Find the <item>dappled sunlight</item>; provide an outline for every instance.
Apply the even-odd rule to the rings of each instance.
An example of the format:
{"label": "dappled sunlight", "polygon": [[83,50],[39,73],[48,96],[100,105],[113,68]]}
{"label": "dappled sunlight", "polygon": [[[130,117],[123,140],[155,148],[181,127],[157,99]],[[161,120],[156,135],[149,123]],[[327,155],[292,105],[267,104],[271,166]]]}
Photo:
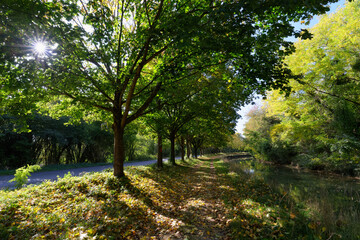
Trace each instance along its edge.
{"label": "dappled sunlight", "polygon": [[196,207],[205,206],[205,204],[206,204],[204,200],[200,199],[191,198],[191,199],[186,200],[184,204],[185,209],[186,208],[191,207]]}
{"label": "dappled sunlight", "polygon": [[149,167],[137,168],[127,168],[126,177],[119,179],[112,176],[110,172],[86,174],[82,177],[75,177],[67,176],[55,182],[46,182],[41,185],[7,193],[9,196],[13,193],[16,198],[11,197],[0,204],[0,212],[4,217],[0,218],[0,227],[5,225],[10,228],[16,225],[17,236],[44,236],[49,239],[58,236],[64,238],[77,239],[81,236],[87,238],[108,239],[112,237],[120,236],[124,239],[168,239],[172,237],[179,239],[295,239],[310,232],[318,236],[324,235],[328,229],[324,229],[316,222],[309,220],[286,192],[273,190],[263,181],[243,177],[244,173],[233,169],[220,160],[196,161],[197,165],[190,167],[170,167],[165,171],[154,170]]}
{"label": "dappled sunlight", "polygon": [[203,180],[208,181],[210,182],[207,182],[211,184],[211,181],[215,181],[217,179],[213,176],[210,176],[204,175],[202,176],[201,176]]}
{"label": "dappled sunlight", "polygon": [[195,174],[202,175],[207,175],[206,172],[202,171],[204,170],[198,170],[200,171],[196,171]]}
{"label": "dappled sunlight", "polygon": [[173,218],[169,217],[157,212],[150,211],[150,215],[154,215],[153,216],[160,231],[163,230],[165,233],[167,229],[173,232],[177,232],[179,229],[179,227],[184,225],[184,222],[176,218]]}
{"label": "dappled sunlight", "polygon": [[[275,207],[268,207],[265,205],[255,201],[251,199],[245,199],[239,204],[234,207],[234,209],[238,214],[234,221],[241,227],[237,230],[244,230],[239,232],[244,236],[248,236],[255,239],[257,235],[262,234],[269,235],[275,238],[280,237],[284,237],[280,230],[280,229],[284,227],[284,222],[288,219],[282,219],[277,216],[280,211],[279,206]],[[296,214],[290,213],[290,218],[295,218]]]}
{"label": "dappled sunlight", "polygon": [[230,175],[228,176],[235,177],[239,176],[239,174],[235,173],[237,172],[232,171],[228,173]]}
{"label": "dappled sunlight", "polygon": [[219,188],[220,189],[224,191],[235,191],[236,189],[231,186],[227,185],[220,185]]}
{"label": "dappled sunlight", "polygon": [[251,199],[247,199],[243,200],[239,206],[239,207],[243,209],[244,212],[254,217],[256,217],[260,219],[265,219],[265,218],[269,219],[270,218],[270,214],[275,212],[275,210],[273,208],[267,207],[264,205],[257,202],[255,202]]}

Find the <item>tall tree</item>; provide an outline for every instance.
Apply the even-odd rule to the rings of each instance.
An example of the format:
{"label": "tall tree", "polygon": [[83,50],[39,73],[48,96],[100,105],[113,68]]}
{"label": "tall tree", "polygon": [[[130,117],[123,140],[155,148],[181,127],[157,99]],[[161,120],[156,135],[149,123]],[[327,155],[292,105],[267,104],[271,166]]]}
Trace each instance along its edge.
{"label": "tall tree", "polygon": [[[315,27],[310,30],[314,37],[310,40],[299,41],[296,45],[296,52],[286,58],[286,62],[296,77],[289,82],[292,92],[287,98],[275,91],[270,93],[267,103],[267,119],[276,117],[280,121],[266,130],[268,135],[268,142],[279,144],[281,142],[293,146],[306,164],[313,168],[334,167],[338,168],[342,167],[350,169],[358,168],[359,158],[360,136],[360,82],[359,59],[360,35],[358,29],[360,14],[360,1],[345,4],[345,7],[332,14],[323,16]],[[254,141],[260,142],[260,135]]]}
{"label": "tall tree", "polygon": [[[337,0],[272,1],[207,1],[203,0],[185,1],[176,0],[164,1],[111,0],[103,1],[62,0],[48,1],[35,0],[21,1],[3,0],[0,5],[2,34],[0,47],[5,50],[1,56],[2,63],[1,70],[5,74],[1,79],[4,86],[16,86],[21,82],[20,91],[16,94],[9,91],[4,93],[2,98],[8,100],[27,95],[48,97],[47,101],[60,106],[56,111],[71,114],[75,117],[85,117],[89,118],[104,117],[113,122],[114,140],[114,175],[120,177],[124,175],[123,168],[125,153],[124,133],[126,125],[153,110],[152,103],[162,88],[165,92],[167,87],[185,80],[196,71],[200,72],[218,64],[231,64],[241,78],[237,84],[256,85],[262,90],[270,86],[278,87],[286,80],[283,76],[287,74],[281,61],[284,55],[291,50],[291,44],[283,39],[296,33],[289,22],[307,19],[314,14],[322,13],[327,10],[326,4]],[[42,46],[35,56],[29,50],[29,46],[38,46]],[[19,24],[20,16],[26,16],[31,25]],[[46,40],[46,46],[40,44]]]}

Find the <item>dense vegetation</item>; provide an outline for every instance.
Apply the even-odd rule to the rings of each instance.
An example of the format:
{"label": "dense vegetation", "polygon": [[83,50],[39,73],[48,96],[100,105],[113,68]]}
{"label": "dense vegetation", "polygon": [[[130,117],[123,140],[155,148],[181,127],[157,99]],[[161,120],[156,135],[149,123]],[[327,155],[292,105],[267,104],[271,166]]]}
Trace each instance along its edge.
{"label": "dense vegetation", "polygon": [[[67,164],[90,163],[103,163],[112,161],[113,135],[107,125],[100,122],[95,122],[89,123],[83,122],[74,125],[68,124],[68,118],[64,117],[59,119],[54,119],[50,117],[38,114],[34,114],[28,118],[26,122],[21,124],[27,124],[27,132],[17,132],[15,128],[21,128],[15,117],[7,115],[1,117],[0,144],[0,169],[15,169],[30,164],[52,165]],[[181,137],[178,137],[177,145],[174,142],[174,155],[179,156],[182,154],[182,147],[188,158],[195,156],[195,152],[198,154],[222,152],[233,152],[239,149],[238,145],[239,135],[231,135],[231,132],[223,132],[222,135],[218,135],[216,142],[210,139],[214,136],[203,137],[201,143],[198,147],[192,140],[199,136],[192,136],[188,132],[182,146]],[[134,124],[125,132],[126,150],[126,161],[145,160],[156,158],[158,144],[156,140],[156,135],[149,131],[139,131],[144,127]],[[162,157],[170,157],[171,147],[170,141],[163,141]],[[212,133],[202,128],[203,135]],[[187,133],[184,128],[182,133]]]}
{"label": "dense vegetation", "polygon": [[328,16],[323,16],[318,24],[310,30],[314,37],[310,40],[299,41],[296,45],[296,52],[286,58],[286,62],[296,77],[290,80],[288,85],[292,90],[288,97],[277,91],[270,91],[262,109],[255,109],[249,114],[251,118],[246,127],[246,140],[250,149],[260,158],[277,163],[293,164],[318,170],[325,169],[352,175],[360,175],[360,58],[358,51],[360,44],[360,33],[358,28],[360,15],[360,1],[354,1],[338,11]]}
{"label": "dense vegetation", "polygon": [[102,124],[99,122],[88,124],[84,122],[78,125],[65,125],[69,118],[64,117],[57,120],[49,117],[38,114],[35,114],[26,121],[28,131],[20,133],[16,132],[17,125],[15,116],[5,115],[1,116],[0,147],[0,167],[3,169],[11,169],[18,168],[27,164],[35,164],[35,163],[47,165],[52,164],[64,164],[90,162],[105,162],[112,150],[112,137],[110,132],[102,128]]}
{"label": "dense vegetation", "polygon": [[[41,115],[37,113],[29,116],[26,122],[19,123],[14,116],[7,115],[1,116],[0,143],[0,169],[15,169],[30,164],[51,165],[89,163],[103,163],[112,161],[113,136],[112,132],[106,124],[99,122],[88,123],[84,122],[72,125],[68,123],[69,118],[65,117],[54,119],[48,116]],[[203,153],[230,152],[239,150],[238,141],[240,140],[238,135],[231,135],[231,129],[227,132],[218,135],[216,141],[211,140],[213,136],[203,137],[199,146],[193,140],[199,136],[191,136],[189,132],[185,131],[191,127],[189,123],[187,128],[182,128],[182,133],[188,138],[183,140],[183,146],[181,139],[185,136],[179,137],[176,145],[174,141],[174,155],[179,156],[182,154],[182,149],[189,159],[192,155]],[[156,135],[149,131],[139,131],[145,127],[133,124],[125,133],[126,153],[126,161],[156,159],[157,147]],[[163,141],[162,157],[170,157],[171,149],[171,141]],[[15,128],[23,128],[20,124],[27,124],[27,131],[23,132],[17,132]],[[202,128],[203,135],[208,135],[212,132]]]}

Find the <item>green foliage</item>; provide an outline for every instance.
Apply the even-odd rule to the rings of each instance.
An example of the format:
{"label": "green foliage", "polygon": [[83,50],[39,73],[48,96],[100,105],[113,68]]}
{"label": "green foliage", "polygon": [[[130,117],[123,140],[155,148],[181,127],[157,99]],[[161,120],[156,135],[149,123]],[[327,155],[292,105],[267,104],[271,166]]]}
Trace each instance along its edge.
{"label": "green foliage", "polygon": [[[357,183],[346,178],[332,175],[315,174],[306,170],[287,168],[280,168],[277,166],[266,164],[262,164],[251,158],[243,158],[226,161],[229,171],[227,175],[232,178],[234,185],[239,187],[244,195],[249,194],[248,199],[252,199],[245,206],[238,204],[236,208],[243,207],[239,214],[252,213],[247,215],[248,223],[257,220],[261,217],[260,213],[266,211],[264,205],[269,208],[272,204],[265,201],[273,195],[278,196],[276,200],[277,204],[290,215],[290,220],[282,221],[282,225],[290,225],[296,222],[297,226],[283,235],[283,239],[326,239],[333,235],[340,239],[359,239],[360,229],[357,223],[360,215],[358,203],[359,197]],[[240,221],[236,221],[235,232],[240,233],[236,239],[246,239],[246,237],[241,235],[247,230],[251,233],[241,216]],[[263,194],[250,194],[243,189],[249,188],[249,184],[255,186],[258,190],[263,189]],[[262,188],[262,182],[269,184],[271,188],[270,192]],[[259,225],[255,221],[253,226],[257,229]],[[266,231],[266,226],[263,221],[262,229]],[[300,210],[299,213],[294,212],[294,208]],[[258,218],[252,218],[255,214]],[[251,232],[253,234],[259,230]]]}
{"label": "green foliage", "polygon": [[[360,73],[357,68],[358,58],[356,50],[360,45],[360,36],[357,25],[360,14],[359,1],[353,1],[337,12],[327,16],[323,16],[318,24],[309,31],[314,35],[311,40],[301,40],[295,44],[296,50],[293,54],[287,57],[285,61],[294,75],[288,85],[293,90],[288,96],[284,96],[278,91],[270,91],[266,105],[266,109],[262,116],[266,121],[254,115],[247,129],[256,131],[248,138],[256,151],[262,154],[267,153],[280,161],[281,157],[274,153],[280,152],[289,159],[286,163],[292,162],[312,169],[324,169],[353,175],[357,174],[355,170],[359,168],[360,156],[359,146],[360,138],[359,128],[360,124]],[[271,118],[277,119],[277,122],[271,122]],[[299,155],[296,157],[291,159],[291,155]],[[256,127],[262,125],[266,127]],[[290,150],[289,154],[285,153]]]}
{"label": "green foliage", "polygon": [[221,149],[221,152],[244,152],[246,146],[244,137],[239,134],[240,133],[236,133],[230,136],[226,145],[226,146]]}
{"label": "green foliage", "polygon": [[25,122],[28,132],[18,132],[19,125],[18,118],[10,115],[2,115],[0,118],[1,125],[0,130],[0,154],[1,152],[0,166],[5,169],[13,169],[28,164],[41,163],[45,165],[54,164],[69,164],[89,162],[106,162],[112,150],[112,146],[113,137],[105,125],[100,122],[87,123],[83,121],[75,125],[68,125],[69,117],[63,117],[55,119],[37,113],[35,114],[29,114]]}
{"label": "green foliage", "polygon": [[69,179],[73,176],[72,175],[70,171],[66,174],[65,173],[63,179]]}
{"label": "green foliage", "polygon": [[126,130],[124,135],[126,150],[125,155],[126,153],[126,161],[137,161],[155,159],[156,152],[154,140],[151,135],[141,132],[140,130],[142,126],[136,122],[130,124]]}
{"label": "green foliage", "polygon": [[28,182],[28,177],[31,176],[31,173],[37,171],[41,169],[42,168],[38,165],[29,165],[16,169],[16,173],[14,174],[14,178],[9,181],[10,182],[16,182],[15,185],[16,188],[20,188],[25,184]]}
{"label": "green foliage", "polygon": [[[110,1],[86,1],[81,4],[74,0],[44,1],[37,0],[23,1],[4,0],[0,5],[0,28],[1,68],[1,99],[4,103],[0,111],[14,110],[18,106],[23,114],[34,107],[36,101],[43,100],[35,106],[50,110],[51,115],[72,116],[73,121],[88,120],[102,120],[113,124],[115,144],[114,153],[115,175],[122,176],[121,167],[125,159],[123,136],[127,125],[142,116],[156,110],[154,99],[169,96],[173,91],[186,92],[193,87],[191,76],[198,75],[206,76],[210,72],[215,72],[218,68],[231,67],[233,71],[222,72],[220,80],[229,83],[234,90],[231,95],[236,99],[236,103],[241,102],[255,91],[261,93],[270,88],[281,88],[287,82],[288,70],[282,62],[284,56],[293,50],[292,44],[284,39],[294,35],[304,38],[310,36],[306,31],[296,32],[291,25],[291,21],[308,20],[313,14],[323,13],[328,9],[327,4],[336,0],[312,1],[251,1],[209,1],[197,0],[193,2],[173,0],[167,1],[141,1],[125,0],[120,2]],[[48,45],[46,56],[40,56],[30,51],[32,44],[40,40],[46,40]]]}
{"label": "green foliage", "polygon": [[254,156],[260,159],[273,162],[275,163],[284,164],[290,163],[292,159],[296,152],[296,150],[294,146],[285,140],[278,138],[273,138],[270,133],[279,122],[279,118],[272,116],[266,116],[267,109],[265,108],[256,108],[251,111],[248,115],[250,119],[247,123],[244,131],[246,136],[245,141],[247,145],[247,149],[251,151]]}

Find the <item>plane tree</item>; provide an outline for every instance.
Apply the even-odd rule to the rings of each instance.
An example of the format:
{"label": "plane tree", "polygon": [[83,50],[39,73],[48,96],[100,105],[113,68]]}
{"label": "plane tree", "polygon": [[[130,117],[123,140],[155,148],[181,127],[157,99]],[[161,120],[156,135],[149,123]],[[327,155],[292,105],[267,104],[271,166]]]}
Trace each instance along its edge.
{"label": "plane tree", "polygon": [[[53,113],[70,115],[75,119],[104,119],[112,123],[114,134],[114,175],[120,177],[124,175],[123,164],[125,157],[124,133],[126,126],[138,118],[157,109],[154,99],[175,84],[181,81],[186,82],[195,72],[200,73],[219,65],[225,65],[234,67],[238,82],[234,82],[233,87],[254,86],[260,91],[273,87],[280,87],[286,81],[288,72],[282,62],[283,56],[292,51],[292,44],[283,38],[293,35],[308,37],[307,31],[296,32],[289,22],[309,19],[314,14],[323,13],[328,9],[327,4],[337,0],[267,1],[218,1],[194,0],[190,1],[174,0],[143,1],[133,0],[55,0],[51,1],[35,0],[19,1],[5,0],[0,3],[1,19],[1,30],[0,34],[2,102],[12,102],[16,99],[44,100],[42,107],[51,107]],[[17,101],[21,107],[23,102]],[[36,49],[35,54],[30,50]]]}

